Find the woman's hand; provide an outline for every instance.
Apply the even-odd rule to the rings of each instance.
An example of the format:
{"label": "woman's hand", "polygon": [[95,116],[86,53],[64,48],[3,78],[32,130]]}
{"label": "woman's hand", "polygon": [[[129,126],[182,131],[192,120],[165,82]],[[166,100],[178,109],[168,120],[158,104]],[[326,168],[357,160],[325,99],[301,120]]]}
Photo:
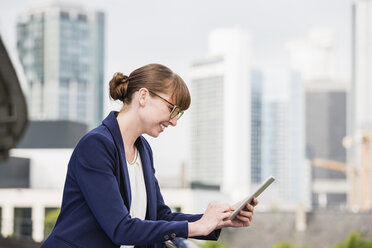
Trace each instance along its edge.
{"label": "woman's hand", "polygon": [[227,204],[222,204],[210,203],[207,209],[201,219],[197,220],[199,221],[189,223],[189,236],[205,236],[209,234],[214,230],[216,229],[219,223],[223,222],[224,219],[228,219],[231,213],[231,207]]}
{"label": "woman's hand", "polygon": [[[229,218],[230,216],[229,217],[222,220],[218,225],[216,229],[217,229],[225,227],[246,227],[250,225],[254,212],[254,208],[258,203],[257,199],[253,197],[251,204],[248,203],[244,209],[240,211],[238,215],[231,221]],[[241,201],[240,201],[230,208],[231,214],[241,203]]]}

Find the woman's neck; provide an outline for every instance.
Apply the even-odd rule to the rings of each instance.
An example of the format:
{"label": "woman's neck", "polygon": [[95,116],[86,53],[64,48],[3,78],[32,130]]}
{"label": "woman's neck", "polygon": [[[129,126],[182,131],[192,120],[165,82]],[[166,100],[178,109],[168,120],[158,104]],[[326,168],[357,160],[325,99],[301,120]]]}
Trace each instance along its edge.
{"label": "woman's neck", "polygon": [[134,113],[132,113],[131,109],[127,109],[129,110],[124,110],[120,111],[117,117],[117,119],[122,138],[123,140],[125,152],[128,159],[130,161],[129,159],[133,157],[135,153],[135,149],[134,144],[138,137],[142,134],[140,126],[140,123],[138,119]]}

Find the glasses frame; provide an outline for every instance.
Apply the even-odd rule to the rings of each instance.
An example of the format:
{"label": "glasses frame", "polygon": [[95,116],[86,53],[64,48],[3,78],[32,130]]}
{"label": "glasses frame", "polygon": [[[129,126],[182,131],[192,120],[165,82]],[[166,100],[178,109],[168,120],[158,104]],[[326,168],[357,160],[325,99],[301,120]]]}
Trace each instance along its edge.
{"label": "glasses frame", "polygon": [[172,106],[172,110],[170,112],[170,119],[172,119],[176,117],[177,117],[177,120],[180,119],[184,112],[185,111],[182,111],[180,107],[172,103],[163,97],[150,90],[148,90],[150,93],[160,98],[166,102],[170,105]]}

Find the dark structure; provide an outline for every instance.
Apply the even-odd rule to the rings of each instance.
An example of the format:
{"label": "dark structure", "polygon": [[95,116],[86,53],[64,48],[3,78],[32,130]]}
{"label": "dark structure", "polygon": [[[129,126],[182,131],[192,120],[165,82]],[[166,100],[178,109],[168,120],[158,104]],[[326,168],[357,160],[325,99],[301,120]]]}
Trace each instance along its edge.
{"label": "dark structure", "polygon": [[87,131],[87,125],[82,123],[75,122],[69,121],[62,121],[58,120],[56,121],[31,121],[28,126],[24,135],[16,147],[22,149],[53,149],[74,148],[80,139]]}
{"label": "dark structure", "polygon": [[[81,137],[87,132],[87,128],[86,124],[76,122],[64,121],[31,121],[27,127],[25,132],[18,144],[15,148],[22,149],[73,149]],[[30,159],[10,156],[4,162],[0,162],[0,188],[30,188],[30,173],[31,169],[30,167],[31,163]]]}
{"label": "dark structure", "polygon": [[25,129],[28,119],[26,101],[24,96],[15,70],[1,38],[0,36],[0,109],[0,161],[4,161],[8,155],[8,151],[15,146],[20,139]]}
{"label": "dark structure", "polygon": [[30,160],[25,158],[9,157],[4,163],[0,163],[0,188],[30,188]]}
{"label": "dark structure", "polygon": [[[306,93],[306,142],[307,158],[311,160],[318,159],[323,159],[342,163],[346,163],[346,151],[342,144],[342,140],[346,135],[346,106],[347,90],[344,83],[329,80],[307,82]],[[346,192],[328,192],[322,193],[326,200],[326,206],[320,202],[321,198],[319,192],[312,192],[312,204],[315,209],[319,208],[336,209],[344,208],[347,203],[347,196]],[[343,180],[346,182],[346,175],[343,171],[331,170],[324,167],[315,167],[313,163],[312,172],[312,179],[313,183],[321,181],[331,182]]]}
{"label": "dark structure", "polygon": [[[342,162],[346,162],[346,151],[342,144],[342,140],[346,135],[346,90],[329,90],[324,92],[308,91],[306,93],[306,125],[307,123],[306,132],[308,153],[311,158],[322,158]],[[345,174],[337,171],[327,170],[319,168],[320,169],[314,169],[314,176],[317,178],[345,178]]]}
{"label": "dark structure", "polygon": [[0,248],[39,248],[41,245],[41,243],[38,243],[33,241],[29,239],[16,239],[8,238],[4,239],[0,238]]}

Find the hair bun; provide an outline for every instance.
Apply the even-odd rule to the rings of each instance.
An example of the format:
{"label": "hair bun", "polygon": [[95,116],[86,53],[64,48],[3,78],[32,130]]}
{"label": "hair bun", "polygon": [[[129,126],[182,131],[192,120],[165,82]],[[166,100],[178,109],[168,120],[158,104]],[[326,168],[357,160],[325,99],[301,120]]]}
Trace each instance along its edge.
{"label": "hair bun", "polygon": [[125,97],[127,93],[127,89],[129,81],[129,77],[119,72],[118,72],[114,74],[113,77],[109,83],[109,85],[110,95],[113,100],[119,100],[124,101]]}

